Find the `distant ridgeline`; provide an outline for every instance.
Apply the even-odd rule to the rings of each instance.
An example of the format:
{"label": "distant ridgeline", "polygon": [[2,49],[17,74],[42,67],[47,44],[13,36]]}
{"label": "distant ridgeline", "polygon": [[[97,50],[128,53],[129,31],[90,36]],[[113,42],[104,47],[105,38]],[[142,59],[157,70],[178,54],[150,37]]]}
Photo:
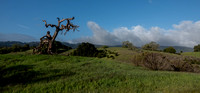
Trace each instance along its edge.
{"label": "distant ridgeline", "polygon": [[[26,42],[12,41],[0,41],[0,47],[10,47],[14,44],[25,45],[25,44],[29,44],[30,47],[34,46],[38,46],[39,44],[39,42]],[[171,46],[175,48],[178,53],[181,51],[184,52],[193,52],[193,48],[181,46]],[[72,44],[65,42],[60,42],[65,45],[73,48],[77,48],[80,43],[76,44]],[[160,46],[160,50],[162,50],[170,46]],[[109,46],[112,47],[122,47],[122,45],[116,45],[114,46]],[[95,45],[95,47],[100,47],[104,45],[102,45]]]}
{"label": "distant ridgeline", "polygon": [[[38,41],[34,42],[27,42],[13,41],[0,41],[0,47],[10,47],[14,44],[17,44],[22,46],[26,44],[29,44],[30,47],[38,46],[39,45],[39,41],[37,42]],[[65,42],[61,42],[62,44],[73,48],[78,48],[76,47],[80,44],[72,44]]]}
{"label": "distant ridgeline", "polygon": [[[172,46],[176,51],[178,53],[182,52],[180,51],[185,52],[193,52],[193,48],[181,46]],[[166,48],[170,46],[160,46],[161,47],[158,49],[163,50]]]}
{"label": "distant ridgeline", "polygon": [[26,44],[29,44],[29,46],[35,46],[39,45],[39,42],[31,42],[25,43],[17,41],[0,41],[0,47],[10,47],[14,44],[17,44],[22,46]]}

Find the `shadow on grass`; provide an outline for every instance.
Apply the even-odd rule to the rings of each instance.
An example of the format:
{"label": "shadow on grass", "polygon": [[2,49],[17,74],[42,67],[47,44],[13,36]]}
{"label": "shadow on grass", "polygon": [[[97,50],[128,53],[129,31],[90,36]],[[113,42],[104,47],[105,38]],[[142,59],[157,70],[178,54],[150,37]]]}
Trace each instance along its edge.
{"label": "shadow on grass", "polygon": [[[4,67],[0,69],[0,80],[1,84],[0,82],[0,87],[4,87],[5,86],[10,85],[25,84],[38,82],[43,81],[48,81],[46,82],[53,80],[58,79],[62,76],[66,76],[68,77],[73,75],[76,73],[69,71],[65,71],[65,73],[61,74],[57,74],[54,72],[60,72],[58,71],[50,70],[49,72],[45,73],[40,72],[38,71],[34,71],[33,68],[35,66],[31,65],[16,65],[18,66],[13,66],[6,68]],[[50,74],[53,73],[55,74]]]}
{"label": "shadow on grass", "polygon": [[31,65],[16,65],[18,66],[13,66],[3,69],[1,69],[0,74],[1,72],[0,79],[0,86],[13,85],[21,83],[24,84],[22,83],[27,83],[31,82],[33,78],[34,78],[38,75],[42,73],[38,72],[37,72],[33,70],[33,66]]}

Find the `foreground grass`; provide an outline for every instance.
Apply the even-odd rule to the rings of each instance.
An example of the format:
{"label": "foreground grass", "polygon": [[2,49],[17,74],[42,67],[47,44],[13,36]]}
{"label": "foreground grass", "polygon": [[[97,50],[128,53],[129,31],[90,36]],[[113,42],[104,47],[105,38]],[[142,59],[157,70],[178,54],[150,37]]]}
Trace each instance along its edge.
{"label": "foreground grass", "polygon": [[130,65],[130,64],[118,62],[115,60],[107,59],[103,59],[83,57],[68,56],[54,55],[35,55],[13,54],[7,54],[3,55],[0,55],[0,88],[0,92],[5,92],[9,93],[16,92],[24,93],[22,92],[49,93],[53,93],[57,92],[59,93],[84,92],[106,92],[121,93],[132,92],[130,93],[139,92],[152,92],[173,93],[177,93],[199,92],[200,82],[200,76],[199,74],[179,72],[156,71],[152,71]]}

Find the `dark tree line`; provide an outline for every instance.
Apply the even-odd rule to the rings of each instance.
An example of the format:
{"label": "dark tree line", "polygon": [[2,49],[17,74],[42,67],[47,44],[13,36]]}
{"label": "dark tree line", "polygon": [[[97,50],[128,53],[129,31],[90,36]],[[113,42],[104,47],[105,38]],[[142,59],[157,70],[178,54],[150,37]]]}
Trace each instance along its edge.
{"label": "dark tree line", "polygon": [[20,52],[25,51],[30,49],[30,48],[29,44],[22,45],[16,44],[14,44],[10,47],[1,47],[0,50],[0,54],[4,54],[12,52]]}
{"label": "dark tree line", "polygon": [[194,52],[200,52],[200,44],[199,44],[195,46],[194,47]]}
{"label": "dark tree line", "polygon": [[[35,48],[35,46],[31,46],[28,44],[21,45],[19,44],[14,44],[10,47],[0,47],[0,54],[5,54],[13,52],[21,52],[29,50]],[[55,41],[53,45],[54,49],[51,50],[55,53],[59,53],[72,49],[71,47],[65,45],[58,41]],[[46,52],[47,50],[48,49],[45,48],[41,49],[41,51]]]}

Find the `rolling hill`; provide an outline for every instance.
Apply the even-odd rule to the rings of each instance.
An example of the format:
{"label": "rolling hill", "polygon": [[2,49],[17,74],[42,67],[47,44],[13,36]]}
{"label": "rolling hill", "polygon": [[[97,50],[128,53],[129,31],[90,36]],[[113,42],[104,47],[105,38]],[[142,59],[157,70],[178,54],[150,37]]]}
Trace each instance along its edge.
{"label": "rolling hill", "polygon": [[88,92],[99,92],[125,93],[129,92],[134,93],[150,93],[154,92],[171,93],[190,93],[199,92],[200,82],[200,75],[195,73],[182,72],[162,71],[154,71],[141,67],[137,67],[132,64],[130,58],[138,52],[128,50],[127,48],[112,47],[107,49],[118,52],[120,54],[114,59],[106,58],[84,57],[75,56],[55,55],[32,55],[31,50],[24,52],[13,53],[7,54],[0,54],[0,92],[3,93],[31,93],[66,93],[79,92],[83,93]]}
{"label": "rolling hill", "polygon": [[[19,45],[29,44],[31,46],[38,46],[39,44],[39,42],[26,42],[12,41],[0,41],[0,47],[9,47],[13,45],[14,44],[21,44]],[[177,53],[180,53],[180,51],[187,52],[193,52],[193,48],[181,46],[171,46],[174,47],[176,49]],[[77,48],[79,44],[71,44],[66,42],[62,42],[62,44],[63,44],[70,47],[75,48]],[[160,46],[160,48],[158,49],[162,50],[170,46]],[[111,47],[121,47],[121,45],[116,45],[114,46],[108,46]],[[104,45],[95,45],[96,47],[100,47]],[[138,48],[140,48],[139,46]]]}

